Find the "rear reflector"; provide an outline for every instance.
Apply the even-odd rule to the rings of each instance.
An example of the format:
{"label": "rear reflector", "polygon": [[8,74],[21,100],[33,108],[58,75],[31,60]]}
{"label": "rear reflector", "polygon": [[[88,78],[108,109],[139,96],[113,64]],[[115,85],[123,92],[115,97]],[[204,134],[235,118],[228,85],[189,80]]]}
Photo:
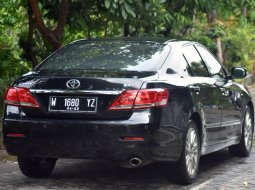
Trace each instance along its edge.
{"label": "rear reflector", "polygon": [[164,106],[167,104],[168,98],[168,91],[167,89],[155,88],[156,89],[152,89],[132,90],[127,90],[122,93],[112,104],[109,109],[112,110],[128,110],[134,108],[134,109],[143,108],[147,108],[160,106]]}
{"label": "rear reflector", "polygon": [[25,88],[13,87],[11,87],[6,91],[5,96],[5,103],[9,105],[23,106],[28,107],[34,107],[39,108],[39,105],[36,100],[30,92],[29,89]]}
{"label": "rear reflector", "polygon": [[7,137],[25,137],[25,135],[20,133],[11,133],[7,134]]}
{"label": "rear reflector", "polygon": [[123,141],[144,141],[144,138],[142,137],[121,137],[120,140]]}

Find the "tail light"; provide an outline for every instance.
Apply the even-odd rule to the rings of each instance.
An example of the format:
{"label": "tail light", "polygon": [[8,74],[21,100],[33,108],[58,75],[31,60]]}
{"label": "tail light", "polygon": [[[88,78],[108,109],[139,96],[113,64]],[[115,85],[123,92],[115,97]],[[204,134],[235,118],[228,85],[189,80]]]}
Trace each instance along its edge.
{"label": "tail light", "polygon": [[160,106],[164,106],[167,104],[168,98],[168,91],[167,89],[155,88],[156,89],[152,89],[132,90],[127,90],[122,93],[112,104],[109,109],[112,110],[121,110],[125,109],[126,110],[134,108],[134,109],[143,108],[155,107]]}
{"label": "tail light", "polygon": [[21,138],[19,137],[23,138],[26,137],[25,134],[19,133],[10,133],[5,136],[10,137],[16,137]]}
{"label": "tail light", "polygon": [[34,107],[39,108],[39,104],[38,103],[31,93],[30,93],[29,89],[25,88],[13,87],[11,87],[6,91],[5,96],[5,103],[9,105],[23,106],[28,107]]}
{"label": "tail light", "polygon": [[120,137],[120,139],[118,140],[123,141],[144,141],[144,137]]}

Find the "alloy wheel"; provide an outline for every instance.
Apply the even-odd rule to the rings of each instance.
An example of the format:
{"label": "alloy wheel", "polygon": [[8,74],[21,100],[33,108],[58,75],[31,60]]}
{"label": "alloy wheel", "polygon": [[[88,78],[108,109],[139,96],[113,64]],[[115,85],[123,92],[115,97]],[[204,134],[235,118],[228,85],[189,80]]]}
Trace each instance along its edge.
{"label": "alloy wheel", "polygon": [[196,132],[194,128],[189,128],[186,139],[185,153],[186,163],[187,170],[189,175],[192,176],[196,174],[196,172],[198,165],[199,152],[198,149],[198,137]]}
{"label": "alloy wheel", "polygon": [[248,151],[251,147],[252,141],[252,120],[250,112],[247,111],[245,115],[244,128],[244,138],[245,146],[247,149]]}

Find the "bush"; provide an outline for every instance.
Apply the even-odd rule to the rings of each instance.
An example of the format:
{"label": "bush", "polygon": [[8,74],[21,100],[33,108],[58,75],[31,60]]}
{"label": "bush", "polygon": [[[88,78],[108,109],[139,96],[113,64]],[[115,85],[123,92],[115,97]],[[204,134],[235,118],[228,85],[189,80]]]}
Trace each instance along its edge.
{"label": "bush", "polygon": [[0,95],[1,99],[0,104],[0,116],[2,117],[4,105],[3,106],[4,102],[4,95],[6,90],[11,84],[14,80],[14,78],[8,78],[6,79],[0,79]]}
{"label": "bush", "polygon": [[246,67],[250,73],[251,71],[252,73],[252,66],[254,62],[255,55],[254,53],[255,41],[254,36],[255,30],[253,25],[249,24],[244,24],[242,25],[234,25],[225,29],[226,34],[223,38],[224,50],[225,64],[229,67],[235,66],[239,66]]}

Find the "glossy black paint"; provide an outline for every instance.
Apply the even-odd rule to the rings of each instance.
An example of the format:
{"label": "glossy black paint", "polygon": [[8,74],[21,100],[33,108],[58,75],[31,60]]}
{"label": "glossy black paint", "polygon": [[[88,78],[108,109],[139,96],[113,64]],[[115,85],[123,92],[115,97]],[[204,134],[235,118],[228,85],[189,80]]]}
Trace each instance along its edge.
{"label": "glossy black paint", "polygon": [[[182,48],[188,45],[193,46],[199,43],[183,41],[166,41],[164,46],[169,46],[169,53],[166,59],[162,60],[162,66],[159,70],[151,71],[95,71],[91,70],[81,71],[64,70],[60,71],[43,71],[35,70],[14,81],[13,86],[29,88],[40,105],[40,109],[5,105],[5,113],[3,121],[4,143],[9,154],[30,157],[44,157],[57,158],[61,157],[99,159],[109,159],[123,161],[135,156],[150,161],[178,161],[182,150],[183,138],[189,119],[193,119],[199,127],[202,155],[239,143],[241,134],[244,110],[247,105],[253,110],[253,106],[249,92],[244,86],[235,82],[223,67],[222,68],[227,76],[215,78],[209,74],[209,77],[192,76],[187,66],[187,62],[183,61]],[[169,96],[167,107],[149,108],[127,111],[113,111],[107,110],[117,96],[123,91],[129,89],[145,89],[148,88],[168,88]],[[48,111],[48,104],[49,96],[62,96],[66,94],[70,95],[98,97],[98,110],[96,114],[84,113],[53,113]],[[80,80],[81,85],[79,89],[73,90],[67,89],[66,82],[73,78]],[[133,136],[144,137],[144,141],[138,142],[133,141],[127,142],[120,139],[124,136]],[[21,138],[7,137],[8,133],[24,133],[26,137]],[[119,39],[125,41],[131,41],[134,39]],[[103,91],[109,94],[99,94]],[[146,39],[141,41],[155,41]]]}

